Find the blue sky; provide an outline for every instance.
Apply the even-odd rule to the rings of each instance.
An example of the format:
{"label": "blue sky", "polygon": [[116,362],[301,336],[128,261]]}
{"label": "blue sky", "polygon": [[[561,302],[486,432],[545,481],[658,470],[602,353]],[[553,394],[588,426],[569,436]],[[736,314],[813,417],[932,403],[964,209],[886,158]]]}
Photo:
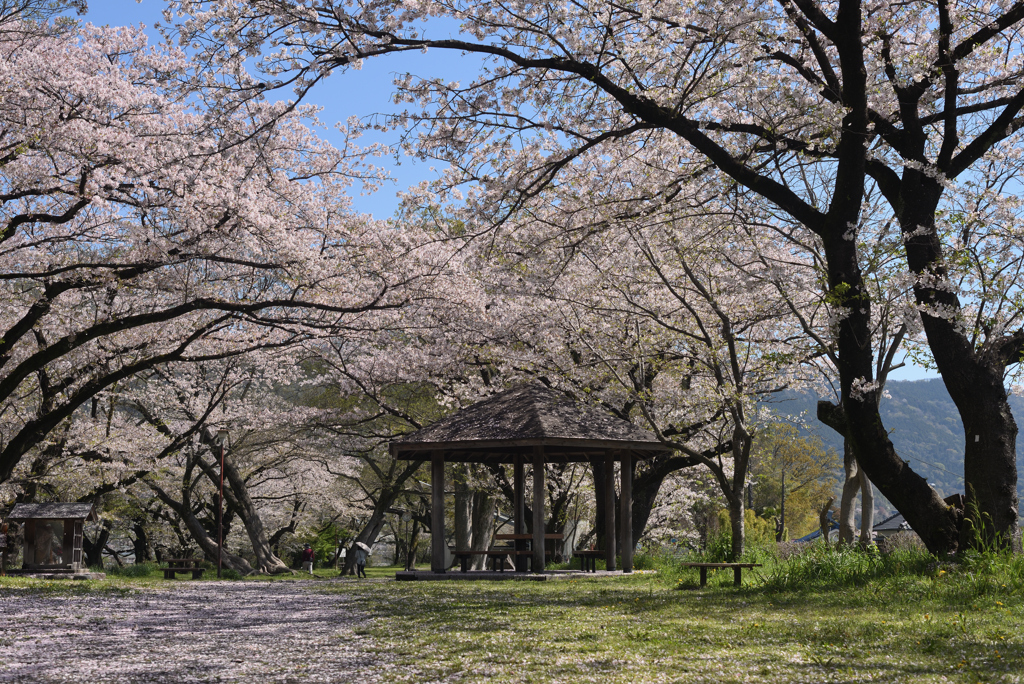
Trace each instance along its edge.
{"label": "blue sky", "polygon": [[[474,76],[476,62],[451,51],[436,50],[426,54],[411,53],[367,61],[361,70],[333,75],[313,91],[307,101],[323,107],[321,118],[329,127],[352,116],[367,117],[380,113],[393,113],[401,110],[391,102],[393,76],[397,73],[411,72],[419,76],[436,76],[466,82]],[[390,158],[377,159],[377,164],[388,169],[394,181],[372,195],[355,195],[353,201],[356,209],[383,219],[393,214],[398,204],[396,195],[401,189],[435,176],[430,164],[403,157],[398,165]],[[161,14],[165,6],[164,0],[90,0],[86,20],[98,25],[145,24],[153,42],[159,41],[159,34],[151,27],[162,19]],[[909,364],[891,375],[892,380],[914,380],[940,377],[935,373]],[[379,142],[391,145],[397,143],[397,135],[391,134],[386,136],[364,137],[365,142]],[[334,131],[330,129],[321,133],[328,139],[333,139]]]}
{"label": "blue sky", "polygon": [[[425,54],[417,52],[367,61],[361,70],[335,74],[314,89],[307,102],[323,107],[320,117],[329,129],[321,132],[322,136],[339,144],[340,140],[332,127],[354,115],[363,118],[379,113],[396,113],[404,109],[391,103],[393,74],[411,72],[419,76],[442,76],[447,80],[469,81],[475,73],[475,61],[450,51],[435,50]],[[394,179],[393,184],[386,185],[373,195],[353,197],[356,209],[382,219],[391,216],[399,205],[395,194],[402,189],[435,176],[430,163],[419,162],[407,157],[401,157],[398,166],[392,158],[375,159],[376,164],[386,168]],[[145,25],[152,43],[160,41],[159,33],[152,27],[158,22],[162,22],[163,0],[89,0],[89,13],[83,19],[97,25]],[[373,136],[367,135],[359,140],[367,144],[377,142],[393,145],[397,142],[398,135],[389,134]],[[286,98],[291,94],[282,92],[279,97]]]}

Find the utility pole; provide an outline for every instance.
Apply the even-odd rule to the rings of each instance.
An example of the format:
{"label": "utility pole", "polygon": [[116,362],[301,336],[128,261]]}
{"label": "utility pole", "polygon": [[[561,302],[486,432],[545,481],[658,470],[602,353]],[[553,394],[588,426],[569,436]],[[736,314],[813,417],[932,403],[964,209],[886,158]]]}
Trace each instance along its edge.
{"label": "utility pole", "polygon": [[218,430],[218,440],[220,444],[220,470],[217,525],[218,523],[218,547],[217,576],[219,580],[222,576],[222,560],[223,538],[223,497],[224,467],[225,449],[229,435],[228,429],[223,427]]}

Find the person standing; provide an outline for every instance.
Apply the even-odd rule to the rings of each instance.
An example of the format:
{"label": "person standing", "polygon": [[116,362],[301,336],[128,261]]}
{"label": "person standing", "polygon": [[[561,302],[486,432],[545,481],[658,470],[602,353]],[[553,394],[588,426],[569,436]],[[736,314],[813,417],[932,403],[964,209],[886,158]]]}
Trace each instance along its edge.
{"label": "person standing", "polygon": [[357,570],[357,577],[367,578],[365,567],[369,553],[369,547],[365,544],[357,541],[354,549],[355,557],[355,562]]}
{"label": "person standing", "polygon": [[304,547],[301,558],[303,569],[311,575],[313,574],[314,552],[311,547],[311,545],[307,543]]}

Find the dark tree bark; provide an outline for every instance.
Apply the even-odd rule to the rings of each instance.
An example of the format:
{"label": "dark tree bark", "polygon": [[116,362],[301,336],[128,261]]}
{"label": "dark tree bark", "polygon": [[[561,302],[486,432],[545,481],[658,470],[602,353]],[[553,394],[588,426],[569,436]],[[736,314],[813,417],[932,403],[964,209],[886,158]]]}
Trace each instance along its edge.
{"label": "dark tree bark", "polygon": [[134,519],[132,523],[133,538],[132,539],[135,564],[143,563],[149,561],[151,557],[148,536],[145,526],[145,519]]}
{"label": "dark tree bark", "polygon": [[[225,450],[224,458],[225,500],[233,512],[238,515],[249,538],[256,560],[256,572],[268,574],[280,574],[292,572],[288,565],[275,554],[259,513],[249,494],[247,483],[239,471],[231,454]],[[210,463],[203,461],[200,465],[214,486],[219,486],[219,468]],[[212,454],[219,458],[218,446],[211,445]],[[225,538],[228,529],[225,524]]]}
{"label": "dark tree bark", "polygon": [[472,524],[473,494],[469,486],[470,476],[470,465],[466,463],[454,463],[453,468],[454,492],[454,524],[455,548],[460,551],[470,549],[473,543],[473,528]]}
{"label": "dark tree bark", "polygon": [[405,561],[405,570],[410,571],[415,568],[416,560],[421,538],[420,532],[421,528],[420,521],[415,518],[412,521],[412,526],[408,551]]}
{"label": "dark tree bark", "polygon": [[103,567],[102,553],[108,542],[111,531],[111,524],[109,520],[104,520],[98,533],[95,540],[90,540],[88,535],[83,534],[83,552],[85,556],[85,562],[88,567]]}
{"label": "dark tree bark", "polygon": [[172,510],[186,527],[193,540],[199,547],[206,557],[215,561],[218,557],[218,549],[224,566],[246,576],[255,571],[247,560],[218,547],[217,539],[213,538],[192,510],[191,491],[194,484],[192,477],[193,466],[191,462],[186,468],[182,481],[180,492],[180,500],[173,497],[159,486],[148,479],[143,480],[164,504]]}
{"label": "dark tree bark", "polygon": [[[472,527],[473,531],[471,549],[475,551],[485,551],[490,547],[494,524],[495,500],[493,495],[486,491],[477,491],[472,493]],[[473,557],[473,570],[479,570],[484,569],[487,558],[481,554]]]}

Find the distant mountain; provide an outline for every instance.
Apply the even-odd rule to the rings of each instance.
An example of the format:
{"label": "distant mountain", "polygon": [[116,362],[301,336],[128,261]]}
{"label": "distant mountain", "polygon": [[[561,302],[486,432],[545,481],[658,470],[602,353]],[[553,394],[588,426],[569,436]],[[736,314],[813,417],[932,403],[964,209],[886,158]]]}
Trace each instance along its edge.
{"label": "distant mountain", "polygon": [[[964,491],[963,478],[963,457],[964,435],[960,416],[940,379],[913,381],[891,381],[885,386],[892,398],[884,398],[881,405],[882,418],[898,454],[910,463],[911,467],[929,481],[943,496]],[[842,452],[842,439],[831,429],[816,420],[817,397],[810,393],[788,392],[777,396],[769,405],[781,416],[802,416],[810,431],[820,436],[826,444]],[[1011,409],[1019,426],[1024,425],[1024,398],[1010,397]],[[1024,428],[1017,438],[1017,472],[1024,474]],[[1018,491],[1024,502],[1024,482],[1018,477]]]}

